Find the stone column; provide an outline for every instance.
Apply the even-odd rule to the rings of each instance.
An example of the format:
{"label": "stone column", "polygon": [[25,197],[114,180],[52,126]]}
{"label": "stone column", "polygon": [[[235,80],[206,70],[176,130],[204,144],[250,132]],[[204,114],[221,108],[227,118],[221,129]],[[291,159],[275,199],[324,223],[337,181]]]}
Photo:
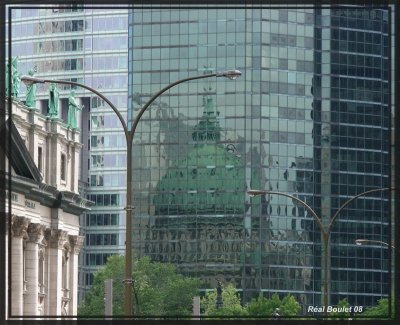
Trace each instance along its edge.
{"label": "stone column", "polygon": [[23,274],[24,270],[23,269],[23,240],[28,237],[27,232],[28,225],[30,220],[24,217],[14,216],[12,218],[12,225],[11,262],[11,315],[16,316],[23,315],[24,312],[23,307],[24,277]]}
{"label": "stone column", "polygon": [[28,240],[26,246],[25,270],[26,278],[26,290],[24,304],[24,315],[34,316],[35,315],[39,315],[38,306],[38,292],[39,294],[38,285],[38,244],[42,241],[44,234],[44,230],[45,226],[40,224],[34,223],[30,223],[27,230],[28,236]]}
{"label": "stone column", "polygon": [[48,247],[48,262],[49,266],[48,281],[48,314],[56,316],[61,315],[62,295],[62,253],[63,247],[67,240],[67,231],[55,229],[48,229],[45,234],[46,239]]}
{"label": "stone column", "polygon": [[69,268],[70,266],[69,273],[70,277],[69,278],[69,282],[70,296],[71,300],[69,304],[69,315],[77,315],[78,289],[78,256],[83,244],[84,236],[69,236],[70,245],[71,245],[70,263]]}

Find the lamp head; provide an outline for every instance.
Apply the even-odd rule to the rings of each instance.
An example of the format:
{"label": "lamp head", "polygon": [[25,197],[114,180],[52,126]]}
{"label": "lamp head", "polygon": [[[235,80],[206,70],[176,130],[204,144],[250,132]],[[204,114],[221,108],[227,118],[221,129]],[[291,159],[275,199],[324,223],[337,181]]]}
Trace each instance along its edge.
{"label": "lamp head", "polygon": [[361,239],[356,239],[355,241],[356,245],[360,246],[364,244],[365,241]]}
{"label": "lamp head", "polygon": [[262,190],[257,190],[249,189],[251,190],[247,190],[247,194],[251,197],[254,197],[259,195],[268,194],[268,191]]}
{"label": "lamp head", "polygon": [[216,74],[216,77],[226,77],[232,80],[234,80],[242,74],[241,71],[237,70],[228,70],[224,71],[218,72]]}
{"label": "lamp head", "polygon": [[29,86],[36,83],[44,83],[46,82],[42,79],[37,78],[29,76],[23,76],[22,75],[21,80],[26,86]]}

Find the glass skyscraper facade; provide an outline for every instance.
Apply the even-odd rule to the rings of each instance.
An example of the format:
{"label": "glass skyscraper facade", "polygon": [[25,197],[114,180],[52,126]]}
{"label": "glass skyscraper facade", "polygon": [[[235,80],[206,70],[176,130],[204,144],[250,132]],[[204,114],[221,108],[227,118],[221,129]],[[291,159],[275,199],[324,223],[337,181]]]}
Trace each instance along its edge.
{"label": "glass skyscraper facade", "polygon": [[[281,195],[268,195],[252,198],[245,194],[249,188],[270,190],[295,195],[315,209],[325,225],[344,202],[365,191],[389,186],[390,182],[390,109],[389,105],[390,63],[388,10],[351,8],[329,9],[254,9],[248,7],[241,9],[147,9],[135,8],[129,12],[129,85],[128,118],[132,119],[143,103],[164,86],[179,79],[212,71],[239,69],[244,74],[236,80],[206,79],[180,84],[161,96],[143,116],[135,136],[133,150],[134,200],[133,248],[136,256],[149,255],[153,260],[174,262],[184,274],[204,278],[204,290],[215,288],[218,280],[233,282],[247,302],[261,291],[268,296],[274,293],[295,295],[304,307],[321,305],[321,232],[311,215],[302,205]],[[336,304],[340,298],[347,298],[351,305],[373,306],[378,299],[389,295],[389,255],[386,247],[356,246],[355,239],[363,238],[388,242],[390,193],[383,191],[359,198],[342,211],[332,230],[329,253],[330,304]]]}
{"label": "glass skyscraper facade", "polygon": [[[322,266],[320,229],[303,206],[285,197],[272,194],[253,198],[246,195],[246,188],[263,189],[295,195],[315,209],[326,226],[333,213],[347,200],[364,191],[390,186],[390,92],[391,86],[390,11],[385,9],[337,8],[258,9],[242,8],[143,9],[134,7],[129,11],[121,7],[98,9],[55,6],[51,8],[12,9],[12,56],[19,56],[18,70],[22,75],[35,67],[37,77],[77,81],[97,89],[110,99],[127,119],[131,120],[150,96],[168,84],[182,78],[227,69],[239,69],[244,74],[235,81],[222,78],[186,82],[160,96],[142,118],[134,138],[133,153],[134,199],[133,240],[134,256],[150,256],[153,260],[175,263],[183,273],[205,279],[204,291],[215,288],[218,280],[234,283],[246,303],[261,291],[268,296],[274,293],[295,295],[305,311],[308,305],[321,305]],[[90,92],[76,87],[76,96],[85,107],[81,114],[82,154],[81,188],[96,205],[81,220],[82,231],[86,237],[80,263],[80,279],[81,297],[93,280],[93,272],[105,263],[108,255],[125,252],[126,145],[123,132],[114,112]],[[355,239],[362,238],[389,242],[390,193],[386,191],[359,198],[342,211],[332,230],[329,253],[330,305],[345,297],[353,305],[372,306],[378,299],[389,295],[389,251],[383,246],[355,246]],[[38,109],[47,114],[48,86],[38,85]],[[60,118],[66,119],[69,87],[60,87]],[[24,99],[25,86],[21,86],[20,98]]]}
{"label": "glass skyscraper facade", "polygon": [[[12,33],[11,51],[13,57],[19,56],[18,71],[21,75],[27,75],[29,69],[36,69],[35,76],[40,78],[69,80],[85,84],[96,89],[106,96],[120,111],[123,116],[127,117],[127,83],[128,13],[126,8],[103,8],[93,9],[88,7],[60,6],[56,5],[52,7],[39,6],[25,9],[20,7],[12,9],[11,23]],[[80,178],[80,191],[86,194],[87,198],[95,202],[90,212],[81,217],[81,233],[86,236],[83,250],[80,255],[80,300],[93,281],[93,272],[105,263],[108,256],[114,254],[125,254],[125,215],[124,211],[126,191],[126,144],[122,128],[114,112],[94,94],[77,86],[75,96],[84,106],[80,119],[81,139],[83,145]],[[45,116],[48,112],[48,85],[37,85],[37,107]],[[59,117],[66,122],[69,98],[71,87],[60,85],[60,107]],[[24,100],[26,88],[21,84],[20,99]]]}

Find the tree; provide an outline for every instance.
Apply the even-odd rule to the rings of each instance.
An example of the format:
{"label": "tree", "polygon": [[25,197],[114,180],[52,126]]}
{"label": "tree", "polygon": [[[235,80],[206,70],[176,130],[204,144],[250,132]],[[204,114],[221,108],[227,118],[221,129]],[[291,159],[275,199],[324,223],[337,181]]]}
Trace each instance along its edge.
{"label": "tree", "polygon": [[[133,277],[134,281],[133,290],[133,298],[132,314],[139,314],[143,316],[178,316],[191,315],[192,311],[192,298],[198,294],[198,289],[201,284],[200,280],[195,278],[186,277],[178,273],[175,266],[169,263],[163,263],[151,262],[148,257],[144,257],[134,262],[133,269]],[[124,315],[123,305],[124,299],[124,285],[122,281],[124,278],[125,260],[124,256],[114,255],[109,257],[105,266],[94,274],[94,281],[90,291],[86,295],[83,303],[78,309],[78,316],[99,315],[104,315],[104,279],[113,279],[113,315]]]}
{"label": "tree", "polygon": [[201,299],[201,307],[203,311],[203,315],[210,316],[227,316],[226,320],[231,316],[247,316],[248,314],[245,308],[241,305],[241,301],[236,289],[233,284],[229,283],[226,287],[223,287],[222,294],[222,308],[216,308],[217,294],[217,289],[207,293],[206,296]]}
{"label": "tree", "polygon": [[369,307],[361,314],[364,316],[374,317],[379,318],[388,318],[389,316],[389,302],[387,298],[385,298],[378,300],[377,306]]}
{"label": "tree", "polygon": [[263,293],[260,293],[257,298],[253,298],[247,306],[247,310],[249,315],[254,316],[263,316],[268,317],[273,316],[275,312],[281,316],[293,316],[297,315],[301,308],[299,304],[293,296],[287,295],[281,300],[276,293],[272,295],[270,299],[264,297]]}
{"label": "tree", "polygon": [[338,319],[351,317],[350,316],[350,306],[348,300],[347,302],[347,298],[345,298],[340,300],[335,308],[337,308],[337,311],[333,311],[329,316],[336,317],[333,319]]}

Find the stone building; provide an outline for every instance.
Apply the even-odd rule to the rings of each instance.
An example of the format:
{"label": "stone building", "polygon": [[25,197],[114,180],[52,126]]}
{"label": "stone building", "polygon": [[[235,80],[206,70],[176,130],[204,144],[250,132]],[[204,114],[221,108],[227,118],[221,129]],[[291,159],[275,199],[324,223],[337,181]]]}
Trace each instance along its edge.
{"label": "stone building", "polygon": [[6,180],[11,175],[11,193],[8,187],[6,193],[11,196],[11,210],[6,203],[6,211],[10,213],[8,221],[7,254],[12,255],[7,257],[7,287],[9,291],[7,299],[10,306],[8,318],[23,316],[60,316],[77,314],[78,255],[83,243],[83,237],[79,235],[79,216],[90,208],[91,202],[80,196],[78,189],[79,155],[82,146],[79,140],[79,130],[70,128],[57,118],[46,117],[33,108],[27,107],[21,102],[13,99],[11,120],[7,120],[0,130],[0,137],[5,138],[8,134],[12,140],[2,142],[1,153],[6,155]]}

